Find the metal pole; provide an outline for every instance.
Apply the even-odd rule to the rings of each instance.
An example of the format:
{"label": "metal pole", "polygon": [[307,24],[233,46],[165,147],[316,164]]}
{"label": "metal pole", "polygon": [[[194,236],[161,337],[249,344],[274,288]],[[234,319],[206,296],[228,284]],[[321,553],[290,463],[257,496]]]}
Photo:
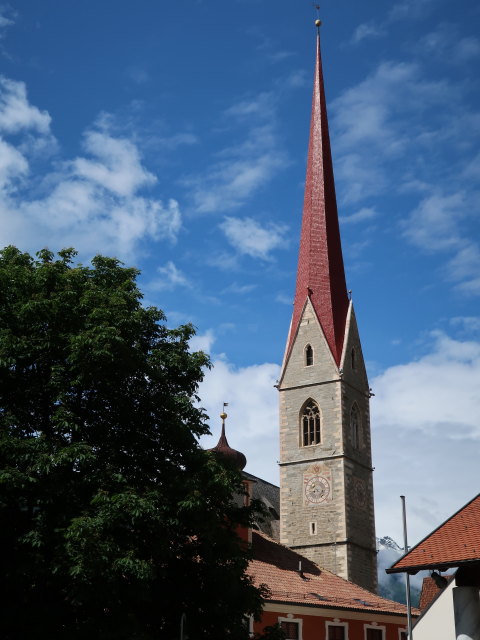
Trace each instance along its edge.
{"label": "metal pole", "polygon": [[[407,613],[407,618],[408,634],[409,640],[413,640],[412,625],[411,608],[410,585],[409,575],[408,570],[405,574],[406,597]],[[408,552],[407,529],[406,517],[405,496],[400,496],[402,504],[403,523],[404,541],[404,550],[406,554]]]}
{"label": "metal pole", "polygon": [[186,619],[186,614],[184,613],[182,613],[180,623],[180,640],[184,640],[184,626]]}

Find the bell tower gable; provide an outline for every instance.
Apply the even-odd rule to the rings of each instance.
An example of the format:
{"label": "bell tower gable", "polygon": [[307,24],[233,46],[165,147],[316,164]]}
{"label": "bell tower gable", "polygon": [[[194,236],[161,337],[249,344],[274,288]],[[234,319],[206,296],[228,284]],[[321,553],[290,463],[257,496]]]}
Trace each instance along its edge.
{"label": "bell tower gable", "polygon": [[340,365],[340,371],[345,382],[352,385],[365,392],[369,392],[369,384],[363,356],[357,322],[352,302],[350,301],[345,331],[344,345]]}
{"label": "bell tower gable", "polygon": [[279,389],[300,386],[317,383],[320,379],[331,380],[339,377],[339,370],[314,309],[311,301],[307,298],[296,333],[292,340],[290,351],[287,355],[280,378]]}

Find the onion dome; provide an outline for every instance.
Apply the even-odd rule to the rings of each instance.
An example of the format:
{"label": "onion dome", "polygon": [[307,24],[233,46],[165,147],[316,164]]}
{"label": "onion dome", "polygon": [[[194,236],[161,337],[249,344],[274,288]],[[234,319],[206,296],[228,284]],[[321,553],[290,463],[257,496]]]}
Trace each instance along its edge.
{"label": "onion dome", "polygon": [[225,421],[227,417],[227,413],[223,412],[219,415],[222,419],[222,428],[221,435],[217,444],[218,445],[208,450],[213,452],[230,465],[236,468],[240,471],[242,471],[246,465],[247,461],[245,455],[229,446],[225,433]]}

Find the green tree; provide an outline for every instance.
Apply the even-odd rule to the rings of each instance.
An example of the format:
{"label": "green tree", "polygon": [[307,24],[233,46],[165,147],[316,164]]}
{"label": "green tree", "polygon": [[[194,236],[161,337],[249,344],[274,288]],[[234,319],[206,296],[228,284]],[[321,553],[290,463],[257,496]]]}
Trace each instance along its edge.
{"label": "green tree", "polygon": [[237,506],[233,495],[241,489],[239,474],[199,447],[198,437],[208,432],[204,413],[194,402],[203,370],[210,362],[203,352],[190,353],[187,345],[195,330],[189,325],[168,329],[161,310],[142,307],[136,269],[125,268],[115,259],[97,256],[91,266],[73,265],[74,250],[61,250],[56,258],[48,249],[37,253],[37,259],[10,246],[0,253],[0,539],[3,592],[0,635],[5,640],[30,638],[161,639],[178,638],[183,613],[189,639],[248,638],[243,616],[260,614],[262,596],[245,573],[249,556],[235,533],[238,524],[247,524],[252,517],[251,508]]}

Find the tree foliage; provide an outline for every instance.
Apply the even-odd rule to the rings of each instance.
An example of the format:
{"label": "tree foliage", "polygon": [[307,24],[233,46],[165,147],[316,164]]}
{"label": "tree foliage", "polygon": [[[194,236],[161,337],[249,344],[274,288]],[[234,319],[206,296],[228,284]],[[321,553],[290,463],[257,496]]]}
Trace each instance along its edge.
{"label": "tree foliage", "polygon": [[11,246],[0,252],[0,536],[4,593],[0,623],[1,637],[10,640],[30,637],[120,639],[178,638],[183,613],[189,639],[248,638],[243,616],[260,614],[262,596],[245,573],[249,556],[235,534],[236,526],[250,522],[252,509],[238,506],[232,495],[240,490],[240,476],[198,446],[198,437],[208,432],[203,411],[194,403],[203,368],[210,366],[206,354],[189,352],[188,343],[195,330],[189,325],[168,329],[162,312],[153,307],[143,308],[136,280],[138,272],[110,258],[96,256],[90,266],[74,265],[74,250],[62,250],[57,257],[45,249],[35,259]]}

